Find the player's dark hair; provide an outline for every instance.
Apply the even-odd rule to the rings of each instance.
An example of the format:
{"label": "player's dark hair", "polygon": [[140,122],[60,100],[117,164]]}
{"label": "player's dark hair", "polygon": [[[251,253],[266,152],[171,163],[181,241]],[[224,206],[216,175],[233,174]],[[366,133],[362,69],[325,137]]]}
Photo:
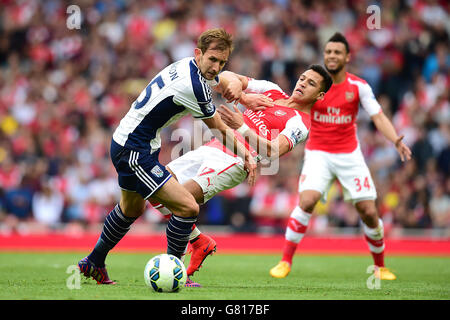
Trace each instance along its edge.
{"label": "player's dark hair", "polygon": [[350,48],[347,40],[344,35],[343,36],[340,32],[336,32],[327,42],[338,42],[343,43],[346,49],[346,50],[348,54],[350,52]]}
{"label": "player's dark hair", "polygon": [[[197,46],[204,54],[208,49],[223,50],[230,50],[230,54],[233,49],[233,42],[232,35],[228,33],[222,28],[213,28],[215,29],[210,29],[202,33],[199,37],[197,42]],[[213,44],[214,45],[211,49],[209,46]]]}
{"label": "player's dark hair", "polygon": [[307,70],[312,70],[318,73],[322,76],[323,79],[321,83],[321,90],[326,93],[329,90],[333,83],[332,79],[328,72],[327,72],[325,68],[320,65],[316,64],[312,64],[314,65],[310,65]]}

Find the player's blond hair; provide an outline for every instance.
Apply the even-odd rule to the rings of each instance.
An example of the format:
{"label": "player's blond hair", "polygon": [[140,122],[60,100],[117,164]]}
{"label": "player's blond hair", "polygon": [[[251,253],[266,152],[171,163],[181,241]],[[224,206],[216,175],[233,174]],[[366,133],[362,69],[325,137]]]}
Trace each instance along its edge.
{"label": "player's blond hair", "polygon": [[210,29],[202,33],[199,37],[197,42],[197,46],[204,54],[208,49],[219,50],[223,50],[221,51],[229,50],[231,54],[234,49],[232,35],[228,33],[222,28],[213,28],[215,29]]}

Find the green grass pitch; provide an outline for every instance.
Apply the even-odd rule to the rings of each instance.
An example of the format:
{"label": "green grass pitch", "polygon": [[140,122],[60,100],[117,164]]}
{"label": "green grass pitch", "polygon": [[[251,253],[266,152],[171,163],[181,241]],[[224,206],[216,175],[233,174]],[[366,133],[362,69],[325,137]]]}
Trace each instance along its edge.
{"label": "green grass pitch", "polygon": [[[335,256],[295,255],[292,272],[286,279],[273,279],[268,272],[278,261],[280,255],[232,254],[217,254],[206,259],[202,269],[194,275],[193,279],[203,284],[203,288],[184,288],[176,293],[156,293],[146,286],[143,279],[143,272],[146,262],[157,253],[110,253],[107,259],[109,277],[119,283],[114,286],[99,286],[92,280],[87,280],[82,276],[77,289],[76,275],[73,271],[78,260],[84,257],[84,253],[26,253],[0,252],[0,299],[5,300],[93,300],[98,299],[145,300],[307,300],[323,300],[327,299],[344,300],[450,300],[450,257],[418,257],[388,256],[385,261],[398,277],[396,281],[382,281],[379,288],[369,289],[366,282],[370,276],[366,271],[371,262],[370,256]],[[373,285],[377,283],[368,281]]]}

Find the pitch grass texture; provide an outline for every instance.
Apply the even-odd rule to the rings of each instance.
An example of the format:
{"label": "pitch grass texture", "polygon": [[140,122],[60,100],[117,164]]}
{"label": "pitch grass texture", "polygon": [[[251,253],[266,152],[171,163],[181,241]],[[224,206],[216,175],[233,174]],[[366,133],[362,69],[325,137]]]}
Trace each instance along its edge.
{"label": "pitch grass texture", "polygon": [[[370,275],[366,271],[372,260],[369,256],[308,256],[296,255],[290,275],[284,279],[275,279],[269,276],[269,269],[278,262],[280,256],[270,255],[239,255],[217,254],[207,258],[201,271],[194,274],[193,279],[202,284],[203,288],[184,288],[176,293],[156,293],[144,284],[143,273],[146,262],[157,253],[111,253],[106,261],[110,278],[118,282],[115,286],[98,285],[92,280],[86,280],[82,275],[79,289],[70,290],[67,286],[67,279],[76,273],[66,273],[68,269],[73,271],[77,261],[85,256],[80,253],[22,253],[0,252],[0,299],[5,300],[75,300],[108,300],[112,299],[131,300],[272,300],[323,300],[328,299],[347,300],[413,300],[417,299],[428,300],[450,299],[450,257],[389,257],[385,260],[397,276],[396,281],[382,281],[379,289],[368,289],[367,280]],[[69,285],[76,285],[76,281],[69,281]]]}

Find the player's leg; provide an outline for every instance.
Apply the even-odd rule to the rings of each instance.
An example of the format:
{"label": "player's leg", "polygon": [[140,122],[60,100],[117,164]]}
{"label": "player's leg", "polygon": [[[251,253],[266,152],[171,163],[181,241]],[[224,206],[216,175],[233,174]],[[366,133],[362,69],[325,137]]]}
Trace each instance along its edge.
{"label": "player's leg", "polygon": [[362,221],[364,234],[370,250],[372,254],[374,260],[374,264],[379,267],[384,267],[384,235],[383,224],[382,220],[378,216],[375,201],[371,200],[361,200],[363,201],[355,202],[355,206],[360,216]]}
{"label": "player's leg", "polygon": [[[189,238],[191,258],[187,271],[188,276],[191,276],[194,272],[198,270],[207,256],[213,254],[216,250],[216,241],[209,236],[202,233],[194,223]],[[189,180],[182,185],[194,196],[198,204],[203,204],[204,199],[202,190],[198,183],[193,180]],[[151,204],[162,213],[169,222],[171,211],[161,204],[155,202]],[[186,245],[184,252],[181,258],[184,260],[185,255],[188,246]]]}
{"label": "player's leg", "polygon": [[[150,198],[151,201],[156,201],[163,205],[172,213],[167,229],[169,248],[169,252],[179,257],[183,254],[185,246],[181,247],[183,243],[187,244],[189,235],[184,232],[180,232],[181,222],[186,222],[190,218],[190,228],[192,228],[195,222],[192,215],[183,216],[184,220],[177,218],[177,206],[174,206],[173,202],[180,202],[182,197],[189,198],[190,203],[194,202],[197,207],[197,215],[198,213],[198,207],[197,202],[201,203],[207,201],[216,193],[234,186],[245,180],[246,174],[243,162],[240,158],[232,157],[218,149],[202,146],[196,150],[189,152],[183,160],[175,161],[167,166],[171,170],[176,174],[177,178],[185,187],[182,187],[174,178],[172,184],[177,184],[184,190],[183,193],[177,191],[172,187],[167,184]],[[181,166],[177,166],[173,163],[184,164],[184,162],[188,162],[187,170],[180,170]],[[177,195],[175,199],[170,194],[170,193]],[[178,237],[180,233],[184,234],[182,238]],[[201,163],[197,170],[196,163]],[[194,167],[197,171],[193,175]],[[190,181],[192,176],[194,181]]]}
{"label": "player's leg", "polygon": [[[203,146],[171,162],[166,167],[172,174],[194,197],[198,204],[206,203],[210,199],[219,192],[232,188],[244,181],[247,174],[244,168],[243,163],[240,159],[226,154],[219,149]],[[194,226],[190,236],[189,242],[191,249],[191,258],[187,271],[188,275],[191,275],[200,268],[207,256],[213,254],[216,250],[216,242],[210,237],[201,233],[198,228]],[[161,210],[161,205],[157,207]]]}
{"label": "player's leg", "polygon": [[[188,190],[181,185],[173,178],[171,178],[172,182],[166,186],[169,188],[166,193],[161,196],[157,194],[149,200],[153,202],[157,201],[163,209],[171,213],[168,219],[168,223],[166,228],[167,244],[168,242],[167,253],[171,254],[183,259],[187,248],[188,242],[193,233],[193,229],[196,229],[195,224],[199,209],[195,199]],[[182,216],[177,214],[184,211],[177,211],[180,205],[173,201],[173,196],[177,196],[178,196],[177,200],[184,202],[188,202],[196,204],[196,212],[189,213]],[[191,280],[189,273],[185,285],[187,287],[201,287],[201,285]],[[179,197],[180,193],[179,187],[182,187],[186,200],[184,201]],[[181,205],[181,209],[184,210],[183,205]],[[173,195],[169,193],[173,191]],[[173,186],[178,186],[174,188]]]}
{"label": "player's leg", "polygon": [[[239,158],[231,156],[218,149],[204,146],[198,149],[198,153],[202,159],[201,165],[196,175],[183,184],[194,196],[198,202],[202,204],[208,201],[219,192],[232,188],[243,182],[247,176],[247,172],[245,171],[243,161]],[[190,241],[191,257],[189,265],[187,269],[188,274],[191,275],[201,267],[206,257],[216,251],[216,243],[212,238],[200,233],[199,236]]]}
{"label": "player's leg", "polygon": [[382,280],[395,280],[396,276],[387,268],[385,267],[384,258],[384,248],[385,250],[383,221],[380,219],[376,208],[375,201],[371,200],[364,200],[355,203],[355,207],[360,215],[363,225],[363,232],[373,259],[375,267],[375,275]]}
{"label": "player's leg", "polygon": [[[213,254],[217,250],[216,242],[213,238],[203,233],[194,225],[191,233],[189,239],[189,243],[190,247],[189,251],[191,254],[190,260],[187,269],[187,275],[192,276],[202,265],[204,261],[208,256]],[[195,181],[191,179],[183,184],[186,188],[194,197],[199,204],[205,203],[204,198],[203,191],[200,185]]]}
{"label": "player's leg", "polygon": [[[151,200],[159,202],[173,212],[168,225],[171,227],[167,230],[168,236],[168,253],[180,257],[184,250],[186,243],[185,238],[190,232],[192,225],[196,221],[199,210],[198,206],[191,194],[174,179],[168,170],[158,162],[159,151],[152,153],[132,150],[119,146],[113,141],[111,145],[111,157],[115,167],[119,175],[119,185],[124,190],[137,192],[144,200]],[[139,209],[136,204],[132,204],[130,208],[142,210],[142,211],[132,212],[126,212],[126,215],[130,216],[142,214],[145,202],[139,199]]]}
{"label": "player's leg", "polygon": [[305,190],[300,193],[299,197],[300,201],[298,206],[294,208],[289,218],[285,233],[285,239],[283,247],[282,258],[278,264],[270,270],[270,275],[276,278],[285,278],[290,272],[294,255],[298,246],[305,234],[315,205],[321,198],[321,193],[314,190]]}
{"label": "player's leg", "polygon": [[114,284],[109,278],[105,266],[105,261],[108,254],[126,234],[135,220],[144,212],[145,201],[139,193],[122,190],[122,196],[120,201],[108,215],[105,219],[100,236],[94,248],[89,255],[80,261],[79,265],[80,269],[87,277],[92,276],[100,284]]}
{"label": "player's leg", "polygon": [[[192,194],[197,204],[203,203],[203,194],[201,188],[196,183],[192,183],[191,179],[199,170],[204,158],[197,150],[193,150],[176,159],[171,161],[166,167],[167,171],[171,174],[173,178],[183,185],[184,188],[191,194]],[[172,214],[171,210],[162,204],[153,199],[149,199],[152,206],[163,214],[167,221],[169,221]],[[201,234],[195,224],[193,224],[191,232],[189,236],[189,241],[192,241],[197,238]],[[187,244],[181,257],[183,262],[187,248]]]}
{"label": "player's leg", "polygon": [[[190,278],[195,270],[193,270],[194,266],[198,265],[196,269],[200,267],[206,257],[216,251],[216,242],[210,237],[201,233],[195,224],[193,224],[191,232],[188,239],[190,244],[193,246],[193,249],[189,265],[187,269],[187,275],[188,277],[185,284],[186,287],[201,287],[200,284],[195,282]],[[200,188],[193,180],[190,180],[183,185],[194,197],[199,204],[198,198],[203,201],[203,195]],[[155,202],[150,203],[163,214],[165,218],[169,221],[172,215],[172,212],[162,204]],[[184,263],[185,255],[189,244],[187,242],[181,258]],[[172,174],[176,178],[169,168],[167,168]],[[193,262],[197,260],[201,260],[197,263]]]}
{"label": "player's leg", "polygon": [[[191,193],[194,198],[198,204],[204,204],[204,198],[202,190],[200,186],[193,180],[189,180],[183,184],[182,184],[185,189],[190,193]],[[164,216],[167,221],[170,219],[170,215],[172,214],[171,210],[166,207],[162,204],[154,200],[150,201],[150,202],[153,207],[159,211]],[[196,239],[201,233],[194,223],[189,239],[190,241]],[[169,168],[167,168],[169,172],[171,172],[174,178],[176,179],[176,177]]]}
{"label": "player's leg", "polygon": [[157,202],[163,205],[172,213],[168,222],[166,229],[167,243],[168,243],[167,252],[179,258],[183,255],[189,240],[189,236],[196,221],[199,211],[199,207],[194,198],[185,188],[174,179],[170,178],[164,186],[155,192],[149,199],[153,202]]}
{"label": "player's leg", "polygon": [[299,182],[299,205],[295,207],[290,216],[286,230],[282,258],[280,262],[274,267],[270,271],[271,276],[278,278],[283,278],[287,276],[291,269],[294,254],[298,246],[305,234],[313,211],[316,204],[327,191],[334,177],[327,160],[326,154],[322,152],[311,151],[307,151],[305,155],[305,160]]}
{"label": "player's leg", "polygon": [[[157,202],[150,202],[153,207],[159,211],[167,222],[169,221],[172,214],[169,209],[168,209],[161,204]],[[189,243],[193,240],[197,239],[202,233],[201,232],[196,225],[195,223],[192,228],[191,234],[189,236]],[[180,259],[184,262],[185,255],[187,251],[187,245],[183,254]]]}
{"label": "player's leg", "polygon": [[383,223],[379,216],[375,201],[377,196],[376,189],[369,170],[365,162],[362,153],[358,147],[354,152],[347,154],[335,157],[334,166],[335,164],[338,178],[344,190],[344,200],[351,200],[358,212],[362,221],[364,236],[374,261],[376,276],[386,280],[393,280],[397,277],[384,266],[384,234]]}
{"label": "player's leg", "polygon": [[106,257],[110,250],[114,248],[117,244],[125,235],[129,231],[132,224],[139,216],[143,214],[145,207],[145,201],[139,193],[121,190],[121,200],[107,216],[104,222],[102,232],[92,252],[88,257],[96,266],[103,267]]}
{"label": "player's leg", "polygon": [[132,224],[144,211],[145,205],[145,201],[142,195],[136,191],[136,185],[138,180],[133,169],[130,166],[129,158],[131,157],[131,150],[122,147],[113,141],[111,143],[111,158],[118,174],[118,180],[120,188],[122,189],[120,202],[111,211],[106,217],[103,226],[102,231],[97,242],[92,251],[88,256],[79,261],[78,265],[82,273],[88,277],[92,277],[100,284],[111,284],[115,283],[109,279],[105,266],[105,260],[109,252],[125,235],[129,230]]}
{"label": "player's leg", "polygon": [[[194,182],[190,179],[198,172],[203,161],[203,157],[199,156],[197,151],[194,150],[170,162],[166,167],[166,168],[171,174],[173,178],[182,183],[185,188],[191,193],[198,204],[203,203],[203,194],[201,188]],[[162,204],[154,200],[150,200],[151,205],[161,213],[169,222],[172,212]],[[189,239],[190,242],[194,241],[202,234],[194,223]],[[187,245],[181,258],[183,262],[187,250]]]}
{"label": "player's leg", "polygon": [[292,258],[295,252],[297,246],[303,238],[306,231],[315,206],[320,199],[322,195],[321,193],[315,190],[305,190],[300,193],[299,198],[299,205],[295,207],[290,216],[286,230],[285,237],[286,241],[282,261],[287,261],[291,266],[292,262]]}

